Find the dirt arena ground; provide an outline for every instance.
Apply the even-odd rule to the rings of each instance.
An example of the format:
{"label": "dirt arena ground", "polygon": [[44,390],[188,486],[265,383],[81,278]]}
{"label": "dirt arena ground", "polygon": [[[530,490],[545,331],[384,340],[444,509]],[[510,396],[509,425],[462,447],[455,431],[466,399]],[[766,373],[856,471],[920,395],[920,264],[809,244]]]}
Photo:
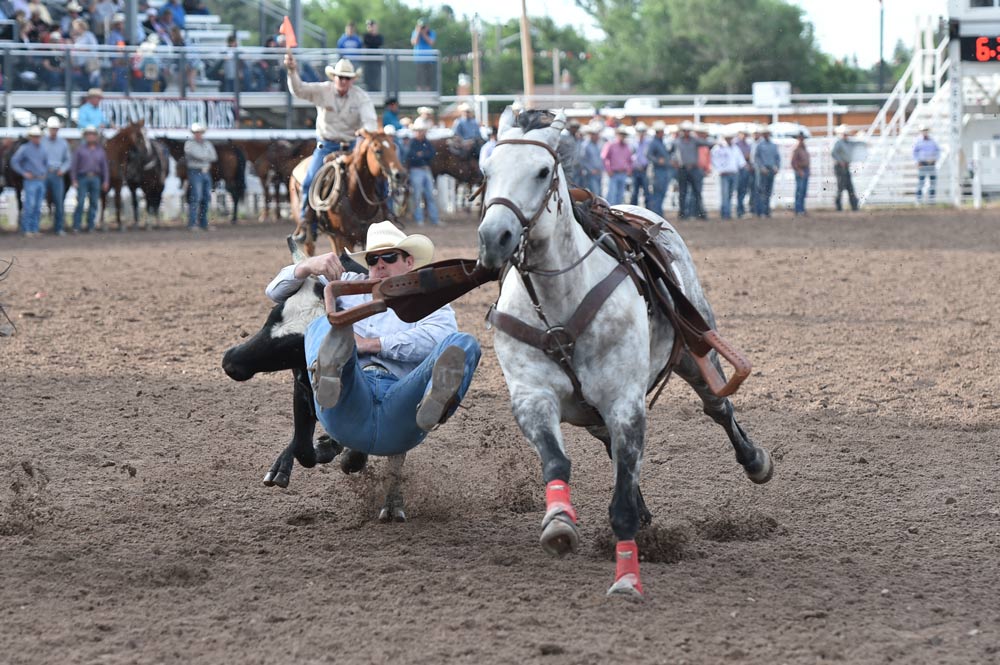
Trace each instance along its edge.
{"label": "dirt arena ground", "polygon": [[[219,367],[224,350],[257,330],[268,310],[262,287],[287,260],[282,226],[241,226],[195,235],[178,229],[33,240],[0,235],[0,258],[17,258],[0,298],[18,326],[16,336],[0,339],[0,658],[5,663],[764,663],[1000,663],[1000,495],[996,492],[1000,455],[1000,301],[997,297],[1000,227],[996,212],[908,211],[681,225],[725,334],[751,357],[756,371],[735,399],[742,425],[776,457],[775,478],[763,487],[746,481],[722,430],[702,415],[694,394],[676,379],[651,415],[642,480],[655,525],[644,537],[646,602],[637,604],[603,596],[612,579],[607,512],[613,475],[601,445],[580,431],[567,430],[583,543],[575,558],[551,560],[537,546],[544,496],[538,464],[510,415],[509,399],[482,320],[496,287],[485,288],[457,304],[460,326],[479,335],[485,354],[464,409],[409,456],[405,490],[411,521],[385,526],[374,520],[382,463],[360,477],[347,477],[335,466],[295,471],[290,489],[264,488],[260,479],[291,433],[291,376],[265,376],[237,385]],[[475,226],[468,219],[431,234],[445,257],[475,255]]]}

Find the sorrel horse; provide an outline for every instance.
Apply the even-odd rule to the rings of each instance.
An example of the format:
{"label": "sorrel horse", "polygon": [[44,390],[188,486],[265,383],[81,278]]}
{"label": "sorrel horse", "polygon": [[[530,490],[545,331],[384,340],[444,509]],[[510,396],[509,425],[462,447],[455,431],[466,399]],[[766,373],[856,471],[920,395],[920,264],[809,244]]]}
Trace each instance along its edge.
{"label": "sorrel horse", "polygon": [[[312,255],[315,250],[315,226],[329,237],[333,251],[338,254],[363,242],[369,225],[392,217],[388,205],[391,188],[402,186],[406,178],[392,137],[384,133],[359,130],[358,139],[352,152],[345,156],[334,153],[328,157],[324,168],[330,168],[331,190],[325,195],[324,210],[316,213],[318,221],[315,225],[300,219],[301,196],[308,194],[302,192],[300,171],[303,175],[312,156],[301,161],[289,182],[289,193],[292,215],[296,223],[294,237],[303,240],[307,254]],[[313,181],[314,192],[325,178],[322,170]],[[342,159],[342,167],[335,164]]]}
{"label": "sorrel horse", "polygon": [[[643,256],[619,257],[602,250],[610,238],[606,232],[592,239],[575,216],[560,153],[560,136],[566,116],[526,110],[516,119],[509,108],[501,117],[498,143],[485,168],[483,212],[479,229],[479,262],[488,269],[513,266],[502,283],[500,297],[489,318],[497,328],[494,346],[510,392],[514,414],[521,429],[540,455],[546,490],[546,510],[540,542],[545,551],[558,557],[577,550],[579,537],[569,492],[570,464],[560,430],[561,421],[584,427],[605,445],[614,465],[615,483],[610,509],[610,524],[617,539],[615,581],[607,593],[642,597],[638,551],[634,539],[641,525],[652,519],[642,499],[638,481],[646,431],[646,393],[673,371],[690,384],[703,402],[704,412],[725,429],[748,478],[762,484],[772,477],[770,453],[754,443],[736,421],[732,402],[706,378],[706,368],[725,382],[715,346],[697,355],[682,333],[683,344],[674,347],[675,335],[681,334],[665,311],[647,305],[641,281],[627,278]],[[700,285],[691,256],[679,234],[661,217],[636,206],[617,206],[607,214],[618,211],[640,221],[645,251],[670,258],[665,276],[671,280],[675,292],[661,282],[648,285],[659,293],[676,294],[674,315],[681,311],[680,298],[691,307],[684,321],[698,317],[714,330],[714,315]]]}
{"label": "sorrel horse", "polygon": [[[259,217],[260,221],[280,220],[281,189],[289,181],[296,166],[306,157],[312,155],[316,145],[315,138],[291,142],[286,140],[268,141],[264,152],[254,157],[248,151],[248,158],[262,184],[265,198],[263,209]],[[274,215],[270,217],[273,203]]]}
{"label": "sorrel horse", "polygon": [[[129,188],[133,212],[133,227],[139,226],[139,217],[137,192],[141,189],[145,197],[147,214],[154,216],[154,224],[158,225],[160,207],[166,179],[169,172],[169,153],[163,144],[150,138],[144,124],[144,119],[124,127],[108,140],[104,146],[109,166],[109,191],[114,192],[116,209],[116,222],[119,230],[123,229],[121,214],[121,191],[123,184]],[[101,224],[103,229],[108,192],[102,191],[101,198],[102,203]],[[147,217],[146,228],[150,225]]]}
{"label": "sorrel horse", "polygon": [[483,144],[481,140],[471,144],[456,137],[430,140],[435,150],[435,155],[431,163],[431,171],[439,188],[443,186],[438,176],[449,176],[454,179],[452,193],[456,208],[468,210],[472,207],[467,196],[459,196],[459,190],[463,185],[470,191],[482,181],[482,173],[479,167],[478,155]]}

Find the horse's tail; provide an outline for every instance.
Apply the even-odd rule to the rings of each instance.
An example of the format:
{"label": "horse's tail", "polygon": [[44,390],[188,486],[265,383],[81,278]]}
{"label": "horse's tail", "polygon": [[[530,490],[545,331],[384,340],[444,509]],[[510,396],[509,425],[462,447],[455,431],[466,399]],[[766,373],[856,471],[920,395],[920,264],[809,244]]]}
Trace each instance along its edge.
{"label": "horse's tail", "polygon": [[236,201],[242,201],[246,192],[246,157],[243,151],[240,147],[233,145],[236,158],[236,170],[232,193],[233,196]]}

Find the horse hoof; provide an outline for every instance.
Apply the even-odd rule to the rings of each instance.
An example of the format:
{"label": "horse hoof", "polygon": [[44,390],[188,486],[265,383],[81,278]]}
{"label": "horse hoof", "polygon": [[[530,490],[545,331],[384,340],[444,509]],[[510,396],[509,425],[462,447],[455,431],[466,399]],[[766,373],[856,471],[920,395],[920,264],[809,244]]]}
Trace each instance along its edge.
{"label": "horse hoof", "polygon": [[381,523],[389,523],[394,522],[403,523],[407,521],[406,515],[403,509],[398,507],[390,507],[386,506],[381,509],[378,518]]}
{"label": "horse hoof", "polygon": [[608,590],[606,594],[608,597],[615,596],[636,600],[640,600],[644,599],[641,582],[634,574],[629,573],[624,575],[616,581]]}
{"label": "horse hoof", "polygon": [[745,473],[750,480],[757,484],[763,484],[768,482],[771,478],[773,474],[773,465],[771,457],[768,451],[762,447],[758,447],[757,458],[752,466],[756,467],[756,472],[745,468]]}
{"label": "horse hoof", "polygon": [[265,486],[271,487],[276,486],[282,488],[287,488],[290,481],[289,475],[282,472],[268,472],[265,476],[263,481]]}
{"label": "horse hoof", "polygon": [[562,557],[569,553],[576,553],[579,542],[579,537],[576,525],[565,514],[561,513],[556,515],[544,526],[540,541],[541,546],[545,552],[553,556]]}

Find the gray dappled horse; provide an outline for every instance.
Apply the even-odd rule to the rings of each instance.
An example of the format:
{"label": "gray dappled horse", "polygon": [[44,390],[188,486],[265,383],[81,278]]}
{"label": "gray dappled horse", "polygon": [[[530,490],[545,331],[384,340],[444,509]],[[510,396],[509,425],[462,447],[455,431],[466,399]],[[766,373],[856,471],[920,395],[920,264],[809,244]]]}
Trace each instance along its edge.
{"label": "gray dappled horse", "polygon": [[[621,280],[576,340],[571,360],[586,405],[576,398],[572,379],[542,351],[498,330],[495,336],[495,350],[508,385],[517,422],[540,456],[546,489],[546,514],[542,523],[541,545],[546,552],[560,556],[578,549],[576,515],[569,498],[570,464],[560,431],[561,421],[582,426],[605,444],[614,464],[615,484],[609,513],[616,539],[616,578],[608,593],[642,596],[638,551],[633,540],[641,525],[651,520],[638,487],[648,412],[644,397],[668,363],[676,334],[668,318],[654,307],[649,314],[646,301],[629,278]],[[485,165],[484,213],[479,228],[479,263],[496,270],[510,263],[530,275],[540,308],[534,307],[519,270],[512,269],[505,277],[496,309],[541,330],[566,324],[590,290],[608,277],[618,266],[618,260],[603,251],[593,251],[595,244],[574,218],[559,147],[566,116],[526,110],[517,119],[508,108],[500,120],[498,145]],[[730,399],[713,395],[689,351],[684,348],[673,370],[689,383],[703,401],[705,413],[726,430],[739,462],[751,480],[760,484],[770,479],[773,464],[767,451],[753,443],[737,422]],[[659,216],[636,206],[617,207],[664,226],[656,239],[675,257],[671,268],[684,294],[714,329],[714,314],[702,291],[691,256],[677,232]],[[710,359],[721,374],[721,365],[713,350]]]}

